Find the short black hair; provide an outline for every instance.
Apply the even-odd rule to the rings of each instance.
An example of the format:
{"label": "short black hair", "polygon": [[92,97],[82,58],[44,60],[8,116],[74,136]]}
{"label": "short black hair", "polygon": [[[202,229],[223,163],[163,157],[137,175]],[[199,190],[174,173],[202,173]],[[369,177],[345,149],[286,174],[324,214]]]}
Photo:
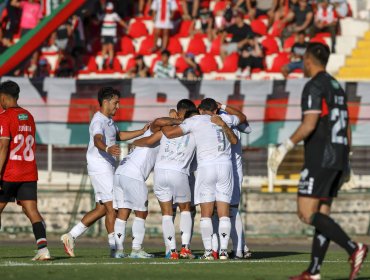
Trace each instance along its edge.
{"label": "short black hair", "polygon": [[197,110],[196,106],[195,106],[194,102],[189,99],[184,99],[180,100],[177,104],[177,111],[183,110],[188,111],[193,110]]}
{"label": "short black hair", "polygon": [[329,58],[330,54],[330,50],[328,46],[324,44],[316,42],[312,42],[307,45],[306,54],[311,56],[321,65],[325,67],[327,65]]}
{"label": "short black hair", "polygon": [[103,87],[99,90],[98,95],[98,101],[100,106],[102,106],[103,102],[103,100],[110,100],[115,96],[121,97],[120,96],[120,92],[112,87]]}
{"label": "short black hair", "polygon": [[161,55],[165,55],[169,57],[170,57],[171,54],[169,50],[165,49],[161,52]]}
{"label": "short black hair", "polygon": [[9,80],[8,80],[1,83],[0,84],[0,93],[6,94],[6,95],[10,96],[15,99],[18,100],[20,91],[20,89],[17,83],[13,81]]}
{"label": "short black hair", "polygon": [[196,109],[194,110],[190,110],[185,113],[184,118],[185,119],[192,117],[194,115],[199,115],[199,111]]}
{"label": "short black hair", "polygon": [[214,99],[210,98],[206,98],[202,100],[198,108],[206,111],[213,111],[218,109],[218,107],[217,103]]}

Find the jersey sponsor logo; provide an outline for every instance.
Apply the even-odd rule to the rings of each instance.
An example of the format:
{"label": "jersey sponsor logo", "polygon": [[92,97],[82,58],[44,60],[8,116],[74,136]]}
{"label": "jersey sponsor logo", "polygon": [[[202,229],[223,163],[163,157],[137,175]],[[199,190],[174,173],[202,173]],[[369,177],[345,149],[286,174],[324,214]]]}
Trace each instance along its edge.
{"label": "jersey sponsor logo", "polygon": [[23,120],[28,120],[28,114],[19,114],[18,116],[18,120],[25,121]]}

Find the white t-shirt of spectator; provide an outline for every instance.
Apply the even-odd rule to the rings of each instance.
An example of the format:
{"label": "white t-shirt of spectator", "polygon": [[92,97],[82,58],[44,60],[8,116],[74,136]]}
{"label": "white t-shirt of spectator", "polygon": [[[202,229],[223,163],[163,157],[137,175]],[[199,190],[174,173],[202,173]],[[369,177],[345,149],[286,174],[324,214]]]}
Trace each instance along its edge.
{"label": "white t-shirt of spectator", "polygon": [[331,0],[330,3],[334,5],[335,5],[336,11],[339,16],[339,17],[343,18],[349,15],[349,9],[348,5],[347,0]]}
{"label": "white t-shirt of spectator", "polygon": [[175,78],[175,76],[176,72],[175,67],[170,64],[166,65],[168,66],[163,65],[163,62],[161,61],[157,61],[159,62],[156,62],[153,72],[154,72],[154,77],[159,78]]}
{"label": "white t-shirt of spectator", "polygon": [[326,24],[330,24],[336,21],[337,19],[337,18],[334,7],[333,5],[329,5],[326,9],[324,9],[320,6],[317,11],[315,16],[315,20],[318,21],[324,22]]}
{"label": "white t-shirt of spectator", "polygon": [[178,9],[178,8],[177,4],[175,0],[153,0],[151,7],[151,11],[152,10],[156,12],[156,16],[154,22],[154,27],[160,29],[173,29],[174,26],[172,21],[171,20],[171,12],[172,12]]}
{"label": "white t-shirt of spectator", "polygon": [[117,22],[121,21],[121,19],[117,13],[108,13],[103,16],[103,20],[101,32],[101,36],[105,36],[116,37],[117,35]]}
{"label": "white t-shirt of spectator", "polygon": [[94,136],[99,134],[103,136],[103,141],[107,146],[111,146],[116,144],[117,136],[119,129],[111,118],[109,118],[98,111],[96,112],[91,121],[89,128],[90,139],[86,156],[87,162],[87,169],[89,175],[95,175],[112,172],[112,175],[116,165],[116,160],[113,156],[109,154],[104,151],[99,150],[94,144]]}

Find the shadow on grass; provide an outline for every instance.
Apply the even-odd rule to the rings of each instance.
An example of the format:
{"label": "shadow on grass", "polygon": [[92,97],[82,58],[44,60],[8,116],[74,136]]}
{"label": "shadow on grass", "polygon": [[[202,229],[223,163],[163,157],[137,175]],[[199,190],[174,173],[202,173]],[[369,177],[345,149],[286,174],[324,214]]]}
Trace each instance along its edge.
{"label": "shadow on grass", "polygon": [[[370,277],[359,277],[357,278],[355,279],[357,280],[370,280]],[[332,279],[335,280],[348,280],[348,278],[334,278],[336,279]]]}
{"label": "shadow on grass", "polygon": [[[304,255],[309,253],[295,252],[279,252],[275,251],[267,252],[260,251],[258,252],[252,252],[252,256],[250,259],[254,260],[265,259],[271,258],[282,257],[297,255]],[[164,252],[163,251],[161,252],[152,252],[155,256],[155,258],[164,258],[165,256]],[[199,256],[203,255],[204,252],[199,250],[195,250],[197,251],[193,251],[193,254],[197,256]]]}

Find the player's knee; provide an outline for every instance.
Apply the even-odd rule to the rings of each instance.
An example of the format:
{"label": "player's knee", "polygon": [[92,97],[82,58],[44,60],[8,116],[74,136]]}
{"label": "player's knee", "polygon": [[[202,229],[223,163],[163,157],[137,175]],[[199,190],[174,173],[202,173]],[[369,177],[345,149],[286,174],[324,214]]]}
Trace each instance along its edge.
{"label": "player's knee", "polygon": [[298,214],[297,212],[299,218],[302,222],[306,224],[310,224],[311,222],[312,213],[311,212],[307,212],[300,210],[298,210]]}

